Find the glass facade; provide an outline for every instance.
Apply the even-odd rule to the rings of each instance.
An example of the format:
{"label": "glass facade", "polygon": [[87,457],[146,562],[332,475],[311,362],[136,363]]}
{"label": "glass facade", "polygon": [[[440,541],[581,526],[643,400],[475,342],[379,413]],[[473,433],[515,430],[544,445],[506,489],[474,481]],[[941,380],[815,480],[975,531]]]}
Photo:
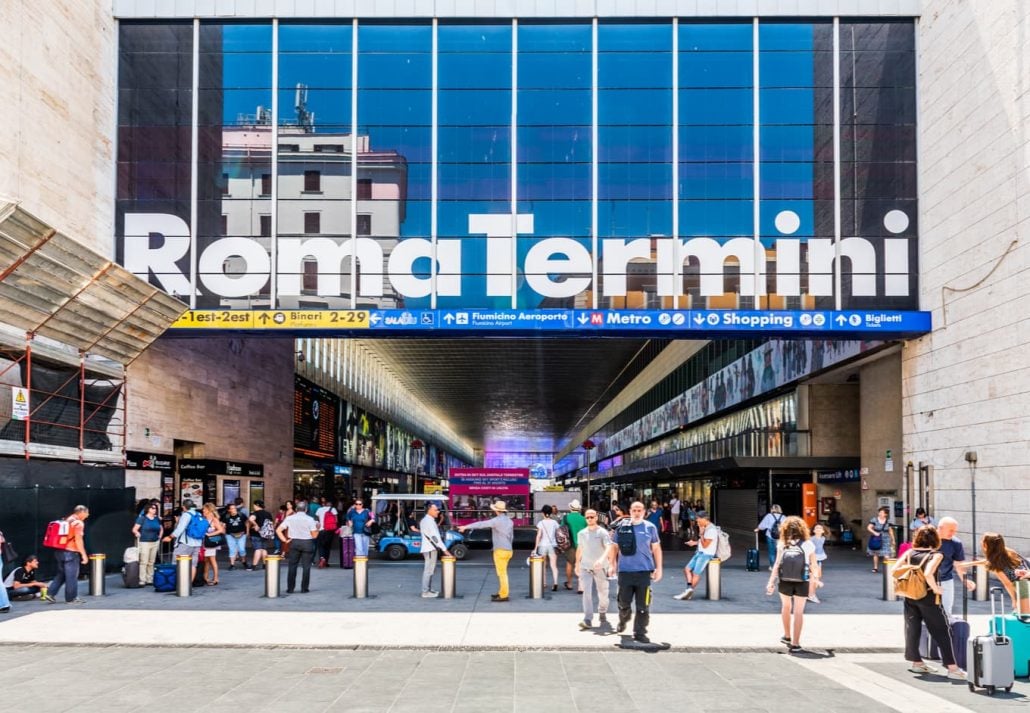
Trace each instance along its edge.
{"label": "glass facade", "polygon": [[354,308],[380,307],[802,309],[917,309],[914,25],[911,21],[655,21],[417,21],[120,23],[118,242],[122,264],[173,293],[191,296],[195,307]]}

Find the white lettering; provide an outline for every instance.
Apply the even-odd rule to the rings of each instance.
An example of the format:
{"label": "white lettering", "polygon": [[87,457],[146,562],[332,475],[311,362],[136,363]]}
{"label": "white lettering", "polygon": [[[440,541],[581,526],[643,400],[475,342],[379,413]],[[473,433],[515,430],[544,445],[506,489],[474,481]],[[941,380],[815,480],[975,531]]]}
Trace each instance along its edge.
{"label": "white lettering", "polygon": [[[191,242],[190,230],[185,221],[175,215],[156,213],[126,213],[125,224],[123,267],[143,280],[149,280],[152,273],[164,291],[173,295],[190,295],[190,280],[175,263],[188,254]],[[164,240],[161,246],[151,250],[150,243],[152,235],[158,235]]]}
{"label": "white lettering", "polygon": [[[704,236],[682,240],[658,238],[656,260],[651,260],[651,239],[603,239],[597,259],[603,274],[602,297],[626,296],[628,264],[643,261],[653,268],[659,297],[674,296],[683,289],[675,283],[683,262],[695,259],[700,268],[700,296],[722,296],[727,262],[739,268],[740,296],[762,295],[767,292],[768,256],[775,255],[776,295],[795,296],[801,295],[802,245],[807,248],[808,295],[833,296],[836,246],[830,238],[778,238],[769,250],[749,237],[718,241]],[[398,241],[385,266],[382,245],[372,238],[337,241],[327,238],[280,238],[278,254],[278,293],[289,298],[301,295],[304,260],[316,260],[319,296],[342,296],[345,274],[350,279],[360,278],[360,296],[382,297],[387,274],[392,289],[404,297],[423,298],[431,294],[431,277],[413,274],[416,260],[432,259],[432,242],[419,237]],[[125,215],[124,267],[143,279],[152,279],[169,294],[189,296],[191,285],[182,264],[189,255],[191,240],[187,224],[174,214],[130,213]],[[214,240],[199,252],[197,276],[207,292],[219,297],[234,298],[259,294],[272,270],[267,247],[255,238],[229,237]],[[520,266],[528,286],[540,296],[566,299],[591,289],[593,259],[588,246],[568,237],[537,238]],[[486,265],[470,267],[474,274],[486,274],[488,296],[512,296],[512,215],[469,215],[469,231],[486,237]],[[876,296],[876,248],[868,239],[853,237],[840,241],[839,250],[850,271],[850,295]],[[437,241],[437,293],[442,296],[461,296],[463,284],[462,250],[465,242],[461,238]],[[885,296],[909,296],[910,246],[908,239],[884,239]],[[532,234],[535,222],[532,214],[517,215],[517,234]],[[351,249],[357,249],[358,276],[350,276]]]}
{"label": "white lettering", "polygon": [[[468,220],[468,231],[470,235],[486,234],[487,260],[485,273],[487,277],[487,296],[512,296],[514,287],[512,277],[514,269],[512,263],[512,226],[513,222],[511,214],[470,214]],[[534,216],[530,214],[518,214],[516,221],[518,234],[532,234],[534,227]]]}
{"label": "white lettering", "polygon": [[[304,259],[312,256],[318,264],[317,294],[321,296],[339,296],[341,292],[341,275],[350,272],[349,260],[354,240],[350,239],[338,243],[328,238],[301,239],[297,238],[280,238],[278,254],[279,293],[284,296],[300,296],[301,292]],[[378,242],[370,238],[357,238],[357,258],[361,275],[360,295],[368,297],[378,297],[383,295],[383,252]],[[344,259],[348,261],[344,267]]]}
{"label": "white lettering", "polygon": [[[574,240],[567,238],[552,238],[539,241],[528,252],[525,262],[526,281],[537,293],[546,297],[557,298],[574,297],[590,287],[592,267],[591,255],[585,246]],[[561,282],[553,281],[550,276],[555,273],[587,274],[585,277],[567,277]],[[553,255],[564,255],[564,259],[552,259]]]}
{"label": "white lettering", "polygon": [[604,239],[601,244],[604,257],[603,266],[603,288],[605,296],[625,296],[627,292],[626,278],[630,261],[636,259],[649,261],[651,251],[650,240],[645,238],[628,241],[617,239]]}

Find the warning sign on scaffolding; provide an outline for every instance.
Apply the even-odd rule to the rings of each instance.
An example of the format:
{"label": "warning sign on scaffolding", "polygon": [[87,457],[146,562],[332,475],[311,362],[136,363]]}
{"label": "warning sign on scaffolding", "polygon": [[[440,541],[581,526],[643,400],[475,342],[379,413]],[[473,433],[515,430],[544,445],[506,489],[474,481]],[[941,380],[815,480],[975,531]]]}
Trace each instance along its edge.
{"label": "warning sign on scaffolding", "polygon": [[29,392],[28,388],[17,387],[12,387],[12,420],[28,420],[30,411]]}

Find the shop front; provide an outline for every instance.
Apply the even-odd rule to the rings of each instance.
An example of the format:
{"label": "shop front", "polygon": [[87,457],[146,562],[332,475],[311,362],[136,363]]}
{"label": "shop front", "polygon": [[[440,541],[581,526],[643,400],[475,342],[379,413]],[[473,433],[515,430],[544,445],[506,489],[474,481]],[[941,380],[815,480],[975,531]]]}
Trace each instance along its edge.
{"label": "shop front", "polygon": [[177,505],[188,499],[197,507],[209,501],[221,506],[231,503],[237,498],[242,498],[248,508],[253,508],[254,500],[265,500],[265,474],[263,465],[251,463],[210,459],[179,459],[178,470],[179,476],[176,490],[178,494]]}
{"label": "shop front", "polygon": [[125,453],[126,487],[135,487],[137,500],[148,499],[159,499],[162,519],[170,523],[173,511],[176,506],[174,494],[176,463],[177,459],[174,455],[130,450]]}

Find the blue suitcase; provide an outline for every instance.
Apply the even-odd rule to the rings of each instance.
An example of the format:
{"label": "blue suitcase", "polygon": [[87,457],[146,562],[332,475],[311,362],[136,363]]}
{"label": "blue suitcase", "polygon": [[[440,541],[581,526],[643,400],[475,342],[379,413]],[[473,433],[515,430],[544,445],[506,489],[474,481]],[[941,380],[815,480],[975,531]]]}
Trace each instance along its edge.
{"label": "blue suitcase", "polygon": [[173,592],[176,588],[176,565],[171,563],[161,563],[155,565],[153,585],[155,592]]}
{"label": "blue suitcase", "polygon": [[760,568],[758,536],[756,533],[755,540],[755,548],[746,550],[746,571],[751,572],[757,572]]}
{"label": "blue suitcase", "polygon": [[[999,629],[1011,640],[1014,656],[1014,676],[1019,677],[1027,677],[1030,673],[1030,615],[1010,613],[1004,614],[992,615],[989,632],[994,635]],[[1023,582],[1015,582],[1014,586],[1017,596],[1013,604],[1014,612],[1022,612],[1021,601],[1025,599],[1023,590],[1027,587]]]}

